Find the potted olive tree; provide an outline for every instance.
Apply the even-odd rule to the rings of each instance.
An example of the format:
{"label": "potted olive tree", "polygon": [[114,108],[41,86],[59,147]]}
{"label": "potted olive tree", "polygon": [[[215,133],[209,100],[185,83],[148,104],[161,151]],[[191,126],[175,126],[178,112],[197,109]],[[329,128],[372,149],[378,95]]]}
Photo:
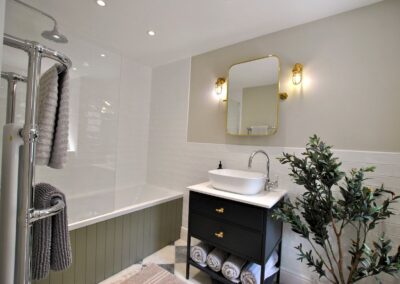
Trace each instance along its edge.
{"label": "potted olive tree", "polygon": [[[377,224],[390,217],[394,212],[391,206],[400,197],[387,190],[383,186],[373,189],[364,184],[366,173],[375,171],[373,167],[353,169],[350,173],[346,174],[340,170],[341,163],[333,154],[331,148],[314,135],[310,139],[302,158],[285,152],[279,160],[282,164],[289,164],[290,174],[295,183],[304,187],[306,191],[294,201],[286,200],[281,208],[274,211],[274,217],[290,224],[292,230],[306,240],[310,246],[310,251],[304,249],[301,243],[296,248],[298,252],[298,260],[304,261],[322,278],[326,278],[329,282],[337,284],[351,284],[368,277],[375,276],[381,273],[386,273],[396,277],[400,271],[400,245],[393,255],[389,255],[392,249],[391,241],[386,239],[383,235],[371,241],[371,232],[376,228]],[[350,240],[344,237],[344,233],[351,236],[348,251],[345,251],[345,242]]]}

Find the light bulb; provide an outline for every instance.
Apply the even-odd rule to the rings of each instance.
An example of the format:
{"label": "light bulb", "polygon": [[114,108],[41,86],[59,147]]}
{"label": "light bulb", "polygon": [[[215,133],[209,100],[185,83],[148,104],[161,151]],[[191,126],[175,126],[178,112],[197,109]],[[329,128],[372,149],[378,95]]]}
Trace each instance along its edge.
{"label": "light bulb", "polygon": [[300,85],[298,84],[302,83],[303,65],[299,63],[296,63],[293,68],[292,73],[292,81],[294,85]]}
{"label": "light bulb", "polygon": [[299,73],[295,74],[294,74],[292,78],[292,81],[294,85],[299,85],[302,81],[302,75]]}
{"label": "light bulb", "polygon": [[106,2],[103,0],[97,0],[96,2],[99,6],[103,7],[106,6]]}

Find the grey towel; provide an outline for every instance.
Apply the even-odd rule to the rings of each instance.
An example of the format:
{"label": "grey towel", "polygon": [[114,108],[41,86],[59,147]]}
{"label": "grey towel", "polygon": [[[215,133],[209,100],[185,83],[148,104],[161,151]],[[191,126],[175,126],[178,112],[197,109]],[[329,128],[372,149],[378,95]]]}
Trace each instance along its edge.
{"label": "grey towel", "polygon": [[[33,225],[32,259],[32,278],[35,280],[44,279],[49,273],[50,269],[57,271],[64,270],[69,267],[72,262],[72,256],[70,242],[67,219],[67,208],[65,207],[60,213],[54,216],[37,221]],[[51,207],[56,199],[62,199],[65,203],[65,198],[64,194],[54,187],[45,183],[40,183],[35,186],[35,194],[34,205],[35,209],[42,209]]]}
{"label": "grey towel", "polygon": [[[259,265],[253,262],[249,262],[242,270],[240,278],[242,282],[242,284],[258,284],[263,283],[260,281],[261,273],[261,265]],[[269,258],[266,264],[265,265],[265,271],[264,280],[268,278],[277,272],[280,269],[275,266],[279,259],[279,255],[275,250],[272,255]]]}
{"label": "grey towel", "polygon": [[223,263],[224,263],[228,256],[228,253],[227,253],[222,250],[218,248],[215,248],[207,257],[207,264],[210,268],[216,272],[219,272],[222,268]]}
{"label": "grey towel", "polygon": [[56,115],[58,103],[58,70],[56,65],[54,65],[41,76],[39,84],[38,105],[38,121],[39,137],[36,149],[36,164],[41,165],[48,165],[50,161],[50,157],[53,144],[54,133],[55,129]]}
{"label": "grey towel", "polygon": [[230,255],[226,261],[224,263],[222,267],[222,274],[229,280],[235,283],[239,283],[240,281],[239,276],[240,278],[241,271],[246,262],[245,260],[233,255]]}
{"label": "grey towel", "polygon": [[69,76],[68,69],[60,65],[54,65],[42,75],[39,85],[38,112],[38,119],[39,137],[36,152],[36,163],[39,165],[47,165],[53,168],[58,169],[63,168],[66,162],[68,146],[69,110]]}
{"label": "grey towel", "polygon": [[203,242],[202,242],[197,245],[191,247],[190,254],[191,259],[201,266],[205,267],[207,266],[206,262],[207,260],[207,256],[210,252],[212,249],[213,248],[209,245]]}

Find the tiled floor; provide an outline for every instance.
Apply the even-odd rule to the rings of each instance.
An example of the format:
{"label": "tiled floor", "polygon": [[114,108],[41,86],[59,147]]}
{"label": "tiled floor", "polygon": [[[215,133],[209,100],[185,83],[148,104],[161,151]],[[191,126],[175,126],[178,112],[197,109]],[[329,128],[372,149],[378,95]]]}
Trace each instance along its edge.
{"label": "tiled floor", "polygon": [[136,264],[130,267],[106,280],[101,283],[104,284],[114,284],[119,282],[140,271],[142,264],[151,263],[157,264],[186,282],[192,284],[211,284],[211,281],[207,275],[201,271],[193,267],[190,268],[190,279],[187,281],[185,277],[186,273],[186,241],[179,240],[173,245],[167,246],[146,258],[145,258],[141,264]]}

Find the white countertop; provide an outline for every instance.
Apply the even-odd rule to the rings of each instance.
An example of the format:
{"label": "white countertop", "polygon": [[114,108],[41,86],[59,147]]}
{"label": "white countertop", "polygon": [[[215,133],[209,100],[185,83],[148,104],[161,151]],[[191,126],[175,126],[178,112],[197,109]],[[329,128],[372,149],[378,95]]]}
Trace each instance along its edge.
{"label": "white countertop", "polygon": [[263,191],[258,194],[254,195],[243,195],[229,192],[215,189],[211,186],[210,182],[205,182],[203,183],[194,185],[187,187],[189,190],[209,195],[226,199],[230,200],[244,203],[252,205],[269,209],[273,207],[279,200],[287,194],[287,191],[282,189],[276,189],[269,191]]}

